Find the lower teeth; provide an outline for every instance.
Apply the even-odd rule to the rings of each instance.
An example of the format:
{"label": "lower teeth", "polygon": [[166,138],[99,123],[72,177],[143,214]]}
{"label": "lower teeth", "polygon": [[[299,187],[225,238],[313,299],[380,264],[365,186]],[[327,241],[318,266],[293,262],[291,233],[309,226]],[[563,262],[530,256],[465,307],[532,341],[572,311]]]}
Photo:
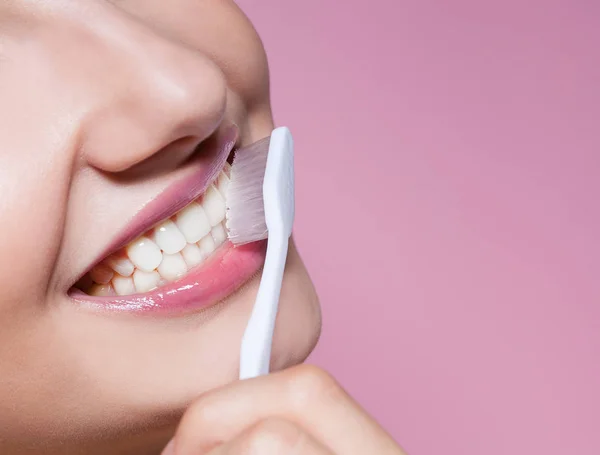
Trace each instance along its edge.
{"label": "lower teeth", "polygon": [[138,293],[148,292],[164,284],[179,279],[191,269],[201,264],[220,246],[226,241],[226,233],[224,238],[219,231],[225,229],[222,223],[215,236],[214,230],[195,244],[187,244],[180,252],[172,254],[164,254],[161,262],[157,268],[151,271],[145,271],[139,268],[134,268],[134,272],[126,276],[121,275],[115,271],[108,268],[104,263],[96,267],[89,273],[94,283],[86,291],[89,295],[102,296],[128,295]]}

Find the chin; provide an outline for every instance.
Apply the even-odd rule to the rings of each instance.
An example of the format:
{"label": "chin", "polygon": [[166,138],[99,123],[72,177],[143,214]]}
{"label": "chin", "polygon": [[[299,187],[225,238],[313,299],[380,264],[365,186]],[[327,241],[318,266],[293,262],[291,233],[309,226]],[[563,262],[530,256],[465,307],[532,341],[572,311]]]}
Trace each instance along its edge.
{"label": "chin", "polygon": [[319,300],[312,282],[295,246],[292,242],[288,258],[287,269],[282,290],[279,312],[275,331],[275,335],[271,366],[272,370],[281,370],[304,362],[316,346],[320,336],[322,323]]}
{"label": "chin", "polygon": [[[239,352],[240,340],[254,302],[260,279],[259,273],[235,293],[213,308],[211,314],[205,314],[201,318],[190,316],[186,323],[173,321],[183,332],[193,335],[185,340],[198,340],[180,347],[178,352],[170,348],[163,353],[162,374],[160,362],[156,362],[156,374],[132,388],[121,409],[127,411],[112,421],[121,420],[119,427],[129,427],[125,445],[129,447],[139,437],[147,447],[147,452],[138,447],[131,453],[159,453],[150,448],[153,441],[160,446],[166,443],[174,432],[179,420],[189,405],[203,393],[230,383],[238,379]],[[292,241],[290,247],[282,289],[272,351],[271,370],[278,371],[304,362],[316,346],[321,332],[321,314],[318,298],[308,273]]]}

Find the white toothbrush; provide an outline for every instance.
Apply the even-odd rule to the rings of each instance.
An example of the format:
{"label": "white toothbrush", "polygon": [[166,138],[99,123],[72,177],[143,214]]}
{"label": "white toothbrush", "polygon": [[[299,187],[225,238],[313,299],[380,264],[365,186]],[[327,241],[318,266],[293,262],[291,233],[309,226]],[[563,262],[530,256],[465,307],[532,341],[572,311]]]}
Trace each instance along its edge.
{"label": "white toothbrush", "polygon": [[268,238],[266,258],[257,297],[241,343],[240,370],[240,380],[267,374],[269,370],[272,341],[289,241],[292,231],[295,207],[294,200],[294,172],[293,139],[288,127],[281,127],[274,129],[270,137],[247,148],[235,155],[231,171],[231,180],[227,193],[227,227],[229,240],[237,245]]}

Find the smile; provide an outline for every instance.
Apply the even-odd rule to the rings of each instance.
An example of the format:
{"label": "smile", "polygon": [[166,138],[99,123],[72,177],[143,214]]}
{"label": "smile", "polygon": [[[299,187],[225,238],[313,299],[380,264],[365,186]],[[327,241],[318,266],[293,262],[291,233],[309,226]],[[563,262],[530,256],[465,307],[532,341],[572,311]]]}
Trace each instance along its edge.
{"label": "smile", "polygon": [[[263,264],[266,242],[257,242],[235,248],[228,240],[225,226],[226,200],[230,166],[226,160],[233,148],[238,130],[225,135],[209,155],[211,166],[200,166],[197,173],[175,187],[167,190],[136,217],[131,226],[117,241],[118,248],[110,248],[111,252],[93,266],[70,291],[71,296],[77,303],[114,311],[174,312],[191,311],[216,303],[235,291],[257,272]],[[162,217],[170,210],[172,214]],[[173,205],[174,195],[177,203]]]}

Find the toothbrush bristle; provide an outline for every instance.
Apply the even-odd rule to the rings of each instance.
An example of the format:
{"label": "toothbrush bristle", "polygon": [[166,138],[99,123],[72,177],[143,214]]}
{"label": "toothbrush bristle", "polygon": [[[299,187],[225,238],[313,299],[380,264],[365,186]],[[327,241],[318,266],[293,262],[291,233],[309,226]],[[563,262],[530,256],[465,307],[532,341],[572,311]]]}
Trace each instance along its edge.
{"label": "toothbrush bristle", "polygon": [[268,232],[265,220],[263,193],[263,185],[270,140],[270,136],[236,152],[235,151],[226,198],[226,222],[228,237],[233,244],[240,245],[268,238]]}

